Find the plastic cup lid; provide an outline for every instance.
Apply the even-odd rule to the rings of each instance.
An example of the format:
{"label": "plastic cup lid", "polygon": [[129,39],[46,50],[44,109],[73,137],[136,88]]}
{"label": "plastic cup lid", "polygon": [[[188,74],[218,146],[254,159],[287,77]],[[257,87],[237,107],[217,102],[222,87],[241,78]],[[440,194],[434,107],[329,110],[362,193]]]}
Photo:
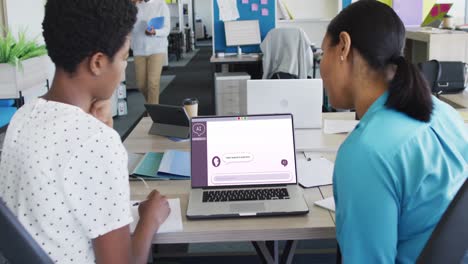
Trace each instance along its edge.
{"label": "plastic cup lid", "polygon": [[183,104],[186,105],[191,105],[198,104],[198,99],[194,98],[186,98],[188,99],[184,99]]}

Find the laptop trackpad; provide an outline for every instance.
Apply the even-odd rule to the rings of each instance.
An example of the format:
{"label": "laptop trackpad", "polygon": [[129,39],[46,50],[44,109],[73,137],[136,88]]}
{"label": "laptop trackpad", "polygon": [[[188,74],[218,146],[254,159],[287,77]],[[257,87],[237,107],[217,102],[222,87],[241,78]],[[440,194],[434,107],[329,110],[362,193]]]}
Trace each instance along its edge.
{"label": "laptop trackpad", "polygon": [[230,207],[231,212],[261,212],[265,211],[265,207],[264,203],[247,203],[243,204],[231,204]]}

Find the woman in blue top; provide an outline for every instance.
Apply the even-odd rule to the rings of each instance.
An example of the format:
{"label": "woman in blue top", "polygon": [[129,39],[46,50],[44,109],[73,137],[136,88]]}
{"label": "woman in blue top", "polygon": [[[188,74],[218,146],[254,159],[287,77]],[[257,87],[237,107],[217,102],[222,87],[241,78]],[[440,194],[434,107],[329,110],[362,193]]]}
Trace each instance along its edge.
{"label": "woman in blue top", "polygon": [[366,1],[362,0],[350,5],[331,21],[322,45],[324,53],[321,65],[321,72],[332,106],[342,109],[355,109],[361,121],[340,148],[337,156],[334,173],[334,193],[336,204],[336,220],[337,238],[345,263],[414,263],[439,220],[460,187],[468,177],[468,134],[458,113],[448,105],[431,96],[429,88],[416,67],[407,61],[402,54],[405,41],[405,27],[397,15],[390,7],[377,1]]}

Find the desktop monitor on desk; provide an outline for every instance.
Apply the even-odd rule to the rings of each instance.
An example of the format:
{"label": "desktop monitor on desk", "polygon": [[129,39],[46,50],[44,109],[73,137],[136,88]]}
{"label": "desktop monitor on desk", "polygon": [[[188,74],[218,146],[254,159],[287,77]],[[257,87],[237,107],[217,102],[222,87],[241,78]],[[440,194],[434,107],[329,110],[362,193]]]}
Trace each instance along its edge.
{"label": "desktop monitor on desk", "polygon": [[241,46],[248,45],[256,45],[261,44],[261,39],[259,21],[257,20],[241,20],[239,21],[226,21],[225,24],[226,46],[234,46],[238,48],[238,55],[241,55]]}
{"label": "desktop monitor on desk", "polygon": [[303,129],[321,128],[322,124],[323,87],[323,86],[321,79],[284,79],[280,80],[247,80],[247,114],[262,114],[285,113],[292,113],[294,117],[295,128],[305,128]]}

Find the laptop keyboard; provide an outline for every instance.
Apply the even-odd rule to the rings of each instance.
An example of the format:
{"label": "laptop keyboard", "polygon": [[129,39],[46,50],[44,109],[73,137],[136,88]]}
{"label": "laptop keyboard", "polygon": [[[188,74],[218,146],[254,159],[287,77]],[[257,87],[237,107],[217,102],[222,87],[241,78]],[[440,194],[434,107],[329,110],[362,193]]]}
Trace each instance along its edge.
{"label": "laptop keyboard", "polygon": [[274,200],[289,199],[287,188],[270,188],[266,189],[251,189],[233,190],[211,191],[203,191],[203,202],[219,202],[242,201],[265,200]]}

